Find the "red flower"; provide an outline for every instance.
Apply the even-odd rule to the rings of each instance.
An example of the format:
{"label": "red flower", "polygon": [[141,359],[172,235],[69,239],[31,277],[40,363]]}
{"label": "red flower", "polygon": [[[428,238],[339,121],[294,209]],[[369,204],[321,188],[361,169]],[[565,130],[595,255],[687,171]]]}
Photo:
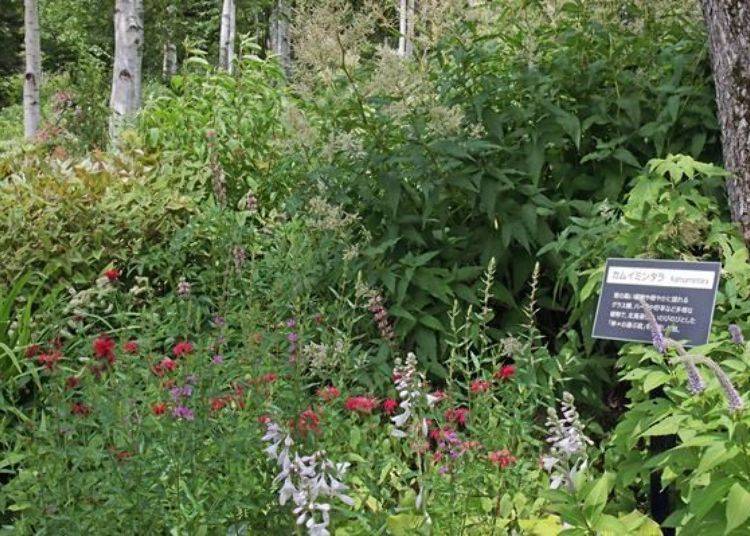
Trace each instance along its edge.
{"label": "red flower", "polygon": [[114,282],[118,280],[120,278],[121,272],[121,271],[115,268],[112,268],[105,271],[104,274],[110,282]]}
{"label": "red flower", "polygon": [[63,357],[60,351],[56,350],[48,354],[41,354],[37,356],[37,361],[39,365],[43,365],[46,369],[51,370],[53,369],[56,363],[60,361]]}
{"label": "red flower", "polygon": [[318,433],[319,431],[320,418],[311,407],[309,407],[300,414],[297,420],[296,427],[300,434],[305,435],[310,432]]}
{"label": "red flower", "polygon": [[95,357],[98,359],[106,359],[110,364],[114,364],[115,358],[114,353],[115,343],[112,339],[105,335],[102,335],[95,339],[92,344]]}
{"label": "red flower", "polygon": [[161,403],[154,404],[151,409],[152,413],[157,416],[162,415],[165,413],[167,408],[166,403],[161,402]]}
{"label": "red flower", "polygon": [[161,362],[152,367],[152,371],[155,375],[159,377],[163,377],[166,372],[170,372],[174,370],[177,366],[177,362],[171,359],[172,358],[165,357]]}
{"label": "red flower", "polygon": [[123,461],[131,457],[132,455],[130,452],[126,451],[122,450],[124,451],[117,451],[115,455],[117,460],[119,461]]}
{"label": "red flower", "polygon": [[445,411],[444,416],[447,421],[457,423],[463,426],[465,426],[467,418],[469,414],[469,408],[459,407],[457,408],[451,408]]}
{"label": "red flower", "polygon": [[344,405],[345,409],[363,414],[369,414],[378,406],[378,401],[373,397],[361,396],[348,397]]}
{"label": "red flower", "polygon": [[211,399],[211,411],[218,411],[224,408],[227,404],[227,400],[223,397],[219,397]]}
{"label": "red flower", "polygon": [[490,387],[490,383],[487,380],[480,379],[474,380],[471,384],[470,389],[472,393],[477,393],[484,392],[488,391]]}
{"label": "red flower", "polygon": [[175,345],[172,351],[173,355],[178,358],[192,353],[193,352],[193,348],[192,344],[188,341],[181,341]]}
{"label": "red flower", "polygon": [[81,402],[76,402],[72,404],[71,410],[74,415],[83,416],[88,416],[91,412],[91,408],[85,404]]}
{"label": "red flower", "polygon": [[505,468],[517,461],[516,457],[512,456],[510,452],[506,449],[503,450],[491,452],[487,455],[490,462],[496,465],[500,468]]}
{"label": "red flower", "polygon": [[262,416],[258,417],[258,422],[261,424],[267,424],[271,422],[271,420],[270,416],[266,415],[260,415]]}
{"label": "red flower", "polygon": [[71,376],[66,379],[66,389],[73,389],[77,388],[80,384],[80,379],[75,376]]}
{"label": "red flower", "polygon": [[340,396],[340,390],[334,386],[327,386],[319,389],[317,393],[319,397],[325,401],[325,402],[329,402]]}
{"label": "red flower", "polygon": [[510,365],[505,365],[498,371],[494,373],[494,378],[498,379],[503,380],[509,379],[515,375],[516,369],[515,365],[508,364]]}
{"label": "red flower", "polygon": [[39,345],[37,344],[31,344],[26,350],[25,354],[27,358],[32,358],[36,356],[40,353],[41,349]]}
{"label": "red flower", "polygon": [[139,350],[139,346],[137,341],[133,340],[129,341],[128,341],[123,344],[123,351],[129,354],[137,354]]}
{"label": "red flower", "polygon": [[395,411],[398,406],[398,403],[395,399],[389,398],[382,402],[382,409],[384,414],[388,415],[392,415]]}
{"label": "red flower", "polygon": [[273,373],[267,373],[260,377],[261,384],[262,383],[274,383],[278,378],[277,374]]}

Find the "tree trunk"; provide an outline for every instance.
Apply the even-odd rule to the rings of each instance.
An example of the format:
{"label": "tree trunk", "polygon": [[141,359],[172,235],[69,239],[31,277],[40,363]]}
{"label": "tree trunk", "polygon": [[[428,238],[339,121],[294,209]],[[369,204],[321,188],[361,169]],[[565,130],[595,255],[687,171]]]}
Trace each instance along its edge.
{"label": "tree trunk", "polygon": [[175,44],[169,41],[166,41],[163,46],[163,58],[162,75],[165,81],[169,81],[177,72],[177,49]]}
{"label": "tree trunk", "polygon": [[724,164],[731,175],[727,182],[728,196],[732,219],[739,224],[746,243],[750,246],[750,3],[746,0],[702,0],[703,13],[707,24],[717,100],[719,122],[721,127]]}
{"label": "tree trunk", "polygon": [[402,57],[411,57],[413,50],[414,23],[415,21],[415,0],[399,0],[399,43],[398,54]]}
{"label": "tree trunk", "polygon": [[25,0],[25,67],[23,100],[24,122],[24,131],[26,139],[33,139],[37,133],[41,119],[40,100],[40,87],[42,71],[41,60],[40,33],[38,14],[37,0]]}
{"label": "tree trunk", "polygon": [[233,72],[234,54],[234,48],[236,25],[236,7],[235,0],[224,0],[222,9],[220,37],[219,68],[231,74]]}
{"label": "tree trunk", "polygon": [[143,28],[143,0],[116,0],[114,17],[115,33],[115,46],[112,91],[110,101],[112,113],[110,121],[110,137],[113,141],[122,127],[141,107],[141,77],[143,42],[144,37]]}
{"label": "tree trunk", "polygon": [[288,77],[291,72],[291,50],[289,38],[289,25],[290,15],[287,0],[276,0],[271,13],[270,22],[270,47],[272,54],[278,57]]}

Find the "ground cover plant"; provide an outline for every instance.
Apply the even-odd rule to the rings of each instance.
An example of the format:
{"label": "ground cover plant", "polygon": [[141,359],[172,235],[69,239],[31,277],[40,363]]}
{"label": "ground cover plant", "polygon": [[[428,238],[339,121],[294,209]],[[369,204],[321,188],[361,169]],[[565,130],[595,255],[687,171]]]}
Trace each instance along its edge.
{"label": "ground cover plant", "polygon": [[[732,220],[722,148],[705,24],[696,5],[668,0],[351,2],[343,0],[254,2],[148,1],[127,31],[140,31],[141,74],[116,77],[112,85],[142,80],[142,103],[129,113],[110,84],[111,66],[123,57],[121,32],[84,0],[47,0],[37,9],[43,55],[38,130],[28,136],[28,76],[20,81],[17,50],[34,3],[13,0],[0,20],[0,133],[0,532],[11,534],[147,534],[472,535],[743,535],[750,532],[750,457],[748,435],[750,260],[745,238]],[[592,340],[591,329],[605,262],[610,257],[720,261],[722,271],[709,343],[687,349],[648,301],[641,304],[654,344]],[[659,491],[671,499],[667,512],[655,511],[649,501]],[[117,14],[137,4],[116,0]]]}

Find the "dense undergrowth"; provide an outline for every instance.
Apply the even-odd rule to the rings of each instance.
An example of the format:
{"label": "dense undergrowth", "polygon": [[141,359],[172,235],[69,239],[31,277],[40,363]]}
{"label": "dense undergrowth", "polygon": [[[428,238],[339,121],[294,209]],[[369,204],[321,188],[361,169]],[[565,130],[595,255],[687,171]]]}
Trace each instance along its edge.
{"label": "dense undergrowth", "polygon": [[[13,107],[0,110],[0,126],[7,135],[0,148],[0,372],[3,382],[0,419],[0,509],[4,530],[19,533],[289,534],[295,530],[316,534],[661,534],[647,508],[653,469],[676,498],[667,523],[685,534],[741,534],[749,528],[748,418],[736,401],[748,384],[750,353],[740,334],[747,325],[750,272],[747,249],[728,221],[710,76],[701,22],[667,2],[651,6],[569,3],[556,10],[527,4],[521,12],[479,9],[459,17],[453,2],[434,3],[412,60],[400,58],[372,37],[387,32],[377,12],[334,0],[303,6],[294,33],[300,51],[290,80],[247,39],[234,76],[216,72],[198,49],[168,85],[151,83],[143,112],[114,148],[103,149],[104,123],[94,59],[75,79],[58,75],[46,100],[49,122],[37,144],[24,146],[6,126],[19,120]],[[702,388],[697,391],[678,356],[632,343],[618,348],[589,338],[604,261],[608,256],[722,261],[723,271],[711,343],[699,348]],[[648,448],[651,438],[675,437],[675,447],[656,455]]]}

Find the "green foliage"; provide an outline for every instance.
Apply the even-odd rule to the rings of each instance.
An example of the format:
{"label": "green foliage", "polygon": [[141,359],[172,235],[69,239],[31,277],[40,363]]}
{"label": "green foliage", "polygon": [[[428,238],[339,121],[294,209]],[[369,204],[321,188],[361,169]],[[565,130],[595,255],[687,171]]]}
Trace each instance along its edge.
{"label": "green foliage", "polygon": [[[628,181],[647,159],[680,151],[711,161],[718,158],[718,134],[701,27],[680,15],[658,17],[633,11],[640,24],[632,27],[605,9],[589,10],[584,3],[568,2],[549,22],[539,6],[520,7],[529,19],[518,18],[515,10],[498,16],[505,24],[502,37],[473,23],[461,24],[414,63],[399,61],[384,51],[362,51],[367,61],[348,63],[346,50],[340,50],[333,77],[321,77],[299,105],[323,148],[303,153],[311,175],[333,199],[361,214],[373,236],[372,247],[364,252],[369,280],[387,290],[400,334],[420,348],[421,356],[439,360],[445,355],[448,313],[455,298],[470,304],[482,266],[495,257],[498,277],[494,287],[499,325],[518,324],[524,288],[541,249],[577,216],[590,210],[592,200],[617,202],[626,194]],[[567,294],[555,299],[544,291],[539,300],[546,310],[559,311],[567,304]],[[557,268],[560,258],[548,255],[543,273]],[[342,35],[356,31],[355,21]]]}
{"label": "green foliage", "polygon": [[92,155],[89,159],[78,162],[49,158],[41,147],[19,156],[11,155],[0,161],[0,174],[5,178],[0,185],[0,249],[4,252],[0,280],[6,286],[20,273],[38,272],[48,278],[51,284],[61,280],[71,284],[79,284],[93,280],[111,263],[124,263],[133,258],[138,258],[160,244],[191,212],[193,205],[191,198],[176,191],[168,176],[151,176],[144,167],[152,163],[123,155],[127,162],[114,158]]}
{"label": "green foliage", "polygon": [[[171,78],[169,89],[155,96],[141,115],[139,130],[144,138],[148,150],[158,152],[161,158],[169,160],[166,165],[178,176],[186,187],[210,191],[212,170],[210,163],[212,150],[215,155],[227,186],[230,205],[235,206],[249,189],[263,194],[261,200],[267,202],[276,196],[283,196],[283,184],[266,181],[268,170],[274,163],[273,138],[278,131],[282,94],[278,86],[282,79],[281,70],[273,63],[264,61],[249,51],[238,63],[236,76],[214,71],[201,52],[193,49],[194,55],[187,59],[184,74]],[[215,136],[212,143],[206,135]]]}

